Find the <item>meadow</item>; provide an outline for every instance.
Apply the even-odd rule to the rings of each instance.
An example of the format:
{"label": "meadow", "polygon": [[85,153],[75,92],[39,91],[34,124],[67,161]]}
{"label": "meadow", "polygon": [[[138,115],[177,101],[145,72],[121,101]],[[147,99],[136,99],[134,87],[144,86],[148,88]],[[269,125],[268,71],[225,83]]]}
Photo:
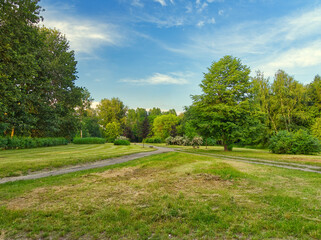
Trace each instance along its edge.
{"label": "meadow", "polygon": [[0,185],[0,238],[17,239],[158,239],[315,239],[321,239],[321,217],[320,213],[321,199],[321,174],[309,173],[299,171],[225,160],[210,156],[201,156],[178,152],[172,152],[148,157],[112,166],[41,179],[9,183]]}
{"label": "meadow", "polygon": [[153,149],[147,148],[143,148],[139,145],[121,146],[116,146],[111,143],[104,144],[88,144],[82,145],[70,144],[62,146],[29,149],[9,150],[0,150],[0,178],[14,176],[25,175],[35,171],[46,170],[50,170],[67,166],[91,162],[102,160],[114,157],[118,157],[124,155],[146,151],[150,151]]}

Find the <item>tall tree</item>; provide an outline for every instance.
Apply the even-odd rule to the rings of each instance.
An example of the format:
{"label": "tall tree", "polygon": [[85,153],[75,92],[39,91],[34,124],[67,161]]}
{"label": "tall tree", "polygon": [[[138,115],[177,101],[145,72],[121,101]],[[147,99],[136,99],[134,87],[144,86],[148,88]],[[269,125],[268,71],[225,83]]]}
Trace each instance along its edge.
{"label": "tall tree", "polygon": [[217,62],[214,62],[208,69],[208,73],[204,73],[204,78],[200,86],[204,94],[192,96],[193,102],[192,108],[196,114],[194,115],[197,119],[196,127],[203,131],[207,131],[209,135],[214,136],[222,142],[225,151],[232,150],[232,144],[242,136],[242,129],[249,124],[249,120],[247,116],[249,116],[251,112],[251,103],[252,95],[251,91],[252,85],[249,78],[250,70],[247,66],[242,64],[240,59],[229,56],[225,56]]}
{"label": "tall tree", "polygon": [[124,128],[125,126],[125,119],[128,108],[124,104],[120,99],[116,98],[111,98],[113,99],[102,99],[100,103],[97,107],[98,109],[98,113],[99,123],[102,125],[105,132],[107,131],[108,133],[108,126],[113,128],[112,132],[116,132],[120,134]]}
{"label": "tall tree", "polygon": [[41,8],[38,4],[38,0],[2,0],[0,3],[0,92],[1,99],[0,104],[0,122],[5,123],[12,137],[15,133],[22,134],[27,134],[34,125],[36,120],[30,112],[32,107],[30,103],[30,89],[39,69],[37,58],[37,51],[43,44],[42,39],[35,25],[40,21],[40,15]]}

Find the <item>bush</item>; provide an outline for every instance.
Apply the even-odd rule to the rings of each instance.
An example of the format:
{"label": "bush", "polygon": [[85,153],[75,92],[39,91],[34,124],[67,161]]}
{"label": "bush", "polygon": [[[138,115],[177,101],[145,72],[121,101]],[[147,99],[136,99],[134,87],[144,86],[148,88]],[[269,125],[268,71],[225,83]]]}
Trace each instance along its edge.
{"label": "bush", "polygon": [[206,146],[206,145],[209,146],[215,146],[216,142],[216,140],[210,137],[208,138],[206,138],[204,142],[203,140],[203,145]]}
{"label": "bush", "polygon": [[152,137],[144,139],[144,142],[147,143],[163,143],[163,140],[161,138],[157,137]]}
{"label": "bush", "polygon": [[130,145],[130,143],[129,139],[124,136],[118,136],[114,141],[114,145]]}
{"label": "bush", "polygon": [[79,138],[77,137],[73,139],[73,143],[76,144],[103,144],[107,141],[103,138],[91,137],[83,138]]}
{"label": "bush", "polygon": [[193,138],[191,143],[194,148],[196,147],[199,148],[199,146],[203,144],[203,140],[202,137],[197,137],[197,136]]}
{"label": "bush", "polygon": [[114,141],[114,145],[130,145],[130,141],[127,140],[117,139]]}
{"label": "bush", "polygon": [[68,141],[64,138],[40,138],[20,137],[15,137],[11,138],[7,137],[0,137],[0,149],[22,149],[29,148],[44,147],[51,146],[64,145],[68,144]]}
{"label": "bush", "polygon": [[271,138],[269,148],[272,152],[272,153],[283,154],[310,154],[317,153],[321,151],[321,145],[320,141],[316,138],[310,135],[305,131],[301,130],[300,130],[295,133],[291,133],[287,131],[281,131]]}
{"label": "bush", "polygon": [[172,143],[173,137],[170,136],[166,138],[165,141],[167,145],[172,145]]}

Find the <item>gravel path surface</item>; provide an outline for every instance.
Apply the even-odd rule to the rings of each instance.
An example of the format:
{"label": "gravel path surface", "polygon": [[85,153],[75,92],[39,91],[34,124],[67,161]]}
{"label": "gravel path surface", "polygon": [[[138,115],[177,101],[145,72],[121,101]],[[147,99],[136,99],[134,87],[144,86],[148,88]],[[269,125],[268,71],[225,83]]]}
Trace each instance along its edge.
{"label": "gravel path surface", "polygon": [[[167,148],[157,147],[153,147],[157,149],[156,151],[144,152],[137,153],[129,155],[127,155],[115,158],[112,158],[104,160],[91,163],[84,164],[71,166],[69,167],[58,169],[50,171],[42,171],[23,176],[11,177],[7,177],[0,179],[0,184],[22,180],[28,180],[42,178],[44,177],[60,175],[68,173],[74,172],[91,169],[103,167],[116,164],[122,163],[136,159],[157,154],[159,154],[174,151],[173,149]],[[145,146],[148,147],[150,146]]]}

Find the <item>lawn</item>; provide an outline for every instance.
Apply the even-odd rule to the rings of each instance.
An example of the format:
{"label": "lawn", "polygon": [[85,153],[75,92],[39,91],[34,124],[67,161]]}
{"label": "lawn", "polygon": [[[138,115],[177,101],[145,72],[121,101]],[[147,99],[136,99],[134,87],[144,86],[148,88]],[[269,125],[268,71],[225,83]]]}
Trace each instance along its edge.
{"label": "lawn", "polygon": [[235,157],[233,156],[239,157],[252,158],[272,161],[279,162],[283,162],[301,164],[305,164],[319,166],[321,167],[321,154],[315,155],[301,155],[279,154],[272,154],[269,150],[265,149],[255,149],[245,148],[233,147],[233,151],[225,152],[222,146],[207,146],[209,147],[202,146],[198,149],[195,149],[191,146],[173,146],[162,144],[152,144],[154,145],[166,147],[170,147],[189,152],[194,153],[199,153],[219,155],[230,156]]}
{"label": "lawn", "polygon": [[321,239],[321,175],[317,174],[239,162],[227,161],[207,156],[198,156],[185,153],[172,152],[148,157],[113,166],[30,181],[7,183],[0,186],[0,238],[63,239],[235,239]]}
{"label": "lawn", "polygon": [[34,171],[54,169],[65,166],[91,162],[134,153],[145,151],[150,151],[153,149],[147,148],[143,148],[139,145],[121,146],[116,146],[110,143],[104,144],[83,144],[79,145],[75,144],[71,144],[62,146],[49,147],[29,149],[11,150],[0,150],[0,178],[10,176],[15,176],[24,175]]}

